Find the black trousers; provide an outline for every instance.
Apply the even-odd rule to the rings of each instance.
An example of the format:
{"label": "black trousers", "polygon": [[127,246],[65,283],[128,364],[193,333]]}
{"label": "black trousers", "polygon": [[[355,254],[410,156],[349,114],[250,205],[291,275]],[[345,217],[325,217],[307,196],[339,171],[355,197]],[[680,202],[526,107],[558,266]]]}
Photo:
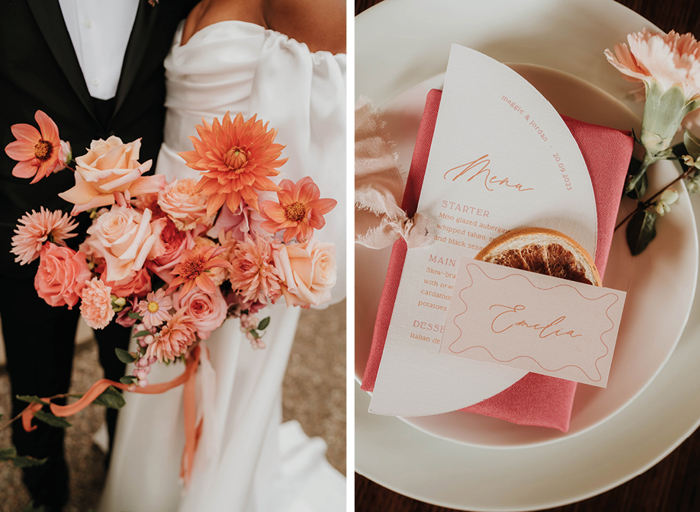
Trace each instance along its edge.
{"label": "black trousers", "polygon": [[[70,386],[76,329],[79,316],[79,306],[69,311],[66,307],[52,308],[37,296],[32,279],[18,279],[0,278],[0,314],[13,402],[13,416],[19,414],[28,404],[16,399],[16,395],[33,395],[47,397],[68,392]],[[49,459],[44,465],[23,470],[25,483],[36,504],[58,509],[65,504],[68,498],[68,472],[64,452],[64,430],[33,420],[39,427],[31,432],[25,432],[20,421],[14,422],[12,439],[18,454]],[[111,323],[105,330],[95,332],[99,347],[99,356],[106,378],[117,380],[124,374],[125,366],[115,355],[115,347],[127,349],[130,330]],[[107,422],[111,449],[118,411],[109,409],[107,413]]]}

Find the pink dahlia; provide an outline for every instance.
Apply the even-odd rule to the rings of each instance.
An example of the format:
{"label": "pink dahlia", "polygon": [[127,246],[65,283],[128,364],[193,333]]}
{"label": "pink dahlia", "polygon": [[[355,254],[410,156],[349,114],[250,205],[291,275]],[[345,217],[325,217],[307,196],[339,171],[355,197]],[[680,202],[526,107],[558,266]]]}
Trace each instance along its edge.
{"label": "pink dahlia", "polygon": [[261,225],[264,229],[272,233],[284,230],[284,242],[288,243],[295,238],[301,243],[313,234],[314,229],[321,229],[325,224],[324,215],[330,212],[337,204],[337,200],[326,198],[320,198],[320,190],[310,177],[304,177],[295,184],[290,180],[281,180],[280,185],[281,189],[277,193],[279,203],[272,201],[265,201],[260,204],[261,215],[267,220]]}
{"label": "pink dahlia", "polygon": [[39,214],[33,210],[31,214],[26,214],[20,219],[12,240],[12,253],[16,255],[15,261],[23,265],[30,263],[38,257],[44,243],[48,241],[65,247],[65,240],[76,236],[76,233],[70,233],[79,225],[68,214],[58,210],[52,212],[41,207]]}
{"label": "pink dahlia", "polygon": [[282,293],[279,281],[280,277],[273,259],[273,249],[270,242],[260,237],[254,241],[247,236],[245,241],[237,243],[233,248],[230,259],[232,266],[229,279],[234,291],[241,295],[243,302],[259,302],[265,304],[269,302],[274,304]]}
{"label": "pink dahlia", "polygon": [[102,329],[110,323],[115,314],[111,304],[111,288],[107,286],[98,278],[94,278],[85,284],[81,294],[81,300],[80,311],[87,324],[94,329]]}
{"label": "pink dahlia", "polygon": [[166,295],[165,291],[161,288],[155,292],[148,293],[146,299],[139,302],[137,311],[143,316],[143,322],[147,329],[155,328],[171,318],[169,311],[173,305],[172,297]]}
{"label": "pink dahlia", "polygon": [[187,350],[196,340],[196,330],[192,319],[185,315],[184,311],[178,311],[175,315],[170,318],[159,334],[155,336],[155,340],[149,345],[145,355],[146,358],[155,357],[161,362],[168,361],[173,361],[180,356],[185,354]]}

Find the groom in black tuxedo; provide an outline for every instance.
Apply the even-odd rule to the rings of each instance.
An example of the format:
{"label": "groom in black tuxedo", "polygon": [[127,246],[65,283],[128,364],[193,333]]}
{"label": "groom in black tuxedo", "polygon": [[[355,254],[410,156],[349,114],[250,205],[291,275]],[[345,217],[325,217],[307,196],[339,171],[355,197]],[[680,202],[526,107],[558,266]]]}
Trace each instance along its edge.
{"label": "groom in black tuxedo", "polygon": [[[156,159],[163,136],[165,86],[163,62],[170,48],[176,28],[198,0],[114,0],[112,4],[74,0],[1,0],[0,5],[0,149],[14,140],[10,126],[21,122],[35,125],[35,110],[42,110],[58,124],[61,139],[71,143],[74,156],[81,156],[92,140],[116,135],[126,142],[142,138],[140,161]],[[20,267],[10,252],[13,231],[19,218],[26,212],[44,207],[69,211],[72,206],[56,196],[74,184],[73,173],[67,169],[31,185],[30,180],[12,177],[14,163],[3,151],[0,157],[0,315],[13,397],[17,395],[50,396],[68,392],[79,309],[51,308],[37,295],[32,282],[39,263]],[[64,430],[39,423],[37,431],[26,433],[17,421],[13,425],[13,442],[19,454],[48,459],[47,464],[24,470],[24,481],[37,506],[43,505],[46,511],[60,510],[68,498],[68,471],[64,455]],[[120,74],[114,73],[116,92],[111,98],[109,93],[90,95],[101,85],[99,79],[86,77],[87,68],[103,70],[115,62],[96,62],[95,46],[80,37],[80,31],[92,27],[99,29],[100,16],[102,23],[126,43]],[[129,337],[128,329],[114,325],[95,333],[106,378],[117,380],[124,374],[124,366],[115,356],[114,347],[126,348]],[[74,249],[83,238],[89,220],[84,213],[81,219],[82,234],[72,240]],[[111,442],[116,422],[116,411],[108,411],[108,425]],[[13,417],[28,405],[13,398]],[[111,44],[103,40],[107,31],[83,34],[97,37],[100,44]],[[126,9],[113,18],[104,15],[108,9]],[[0,483],[0,501],[4,491]]]}

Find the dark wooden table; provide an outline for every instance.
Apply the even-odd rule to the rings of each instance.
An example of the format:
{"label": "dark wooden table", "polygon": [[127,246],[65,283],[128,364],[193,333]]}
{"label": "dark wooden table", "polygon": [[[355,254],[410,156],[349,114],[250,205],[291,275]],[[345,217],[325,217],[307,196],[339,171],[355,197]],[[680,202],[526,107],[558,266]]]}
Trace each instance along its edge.
{"label": "dark wooden table", "polygon": [[[625,484],[598,496],[584,501],[550,510],[556,512],[700,512],[700,430],[698,430],[678,448],[656,466]],[[700,0],[620,0],[620,3],[632,9],[665,31],[675,30],[680,33],[691,32],[700,40]],[[360,512],[448,512],[452,509],[425,504],[390,491],[357,474],[355,478],[355,511]],[[360,13],[382,0],[356,0],[356,14]]]}

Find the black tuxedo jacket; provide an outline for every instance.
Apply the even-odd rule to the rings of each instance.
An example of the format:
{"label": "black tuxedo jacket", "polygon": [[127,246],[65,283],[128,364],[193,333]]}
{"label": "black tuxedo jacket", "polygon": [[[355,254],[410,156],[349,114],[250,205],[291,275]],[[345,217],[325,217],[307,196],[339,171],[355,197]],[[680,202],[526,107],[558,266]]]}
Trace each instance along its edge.
{"label": "black tuxedo jacket", "polygon": [[18,219],[26,212],[41,207],[69,211],[73,206],[56,196],[74,185],[73,172],[65,170],[45,178],[35,185],[29,185],[31,180],[13,177],[11,173],[15,163],[3,152],[6,145],[15,140],[10,131],[11,124],[22,123],[35,125],[34,114],[36,110],[43,110],[57,123],[61,139],[71,143],[74,157],[83,155],[91,140],[116,135],[126,142],[142,137],[141,162],[156,158],[163,136],[165,86],[163,62],[170,48],[178,24],[199,0],[162,0],[154,6],[149,5],[148,0],[140,0],[139,6],[127,48],[115,99],[114,112],[108,122],[101,124],[93,101],[89,94],[57,0],[0,0],[0,277],[29,277],[35,274],[37,263],[21,267],[10,252],[12,235]]}

